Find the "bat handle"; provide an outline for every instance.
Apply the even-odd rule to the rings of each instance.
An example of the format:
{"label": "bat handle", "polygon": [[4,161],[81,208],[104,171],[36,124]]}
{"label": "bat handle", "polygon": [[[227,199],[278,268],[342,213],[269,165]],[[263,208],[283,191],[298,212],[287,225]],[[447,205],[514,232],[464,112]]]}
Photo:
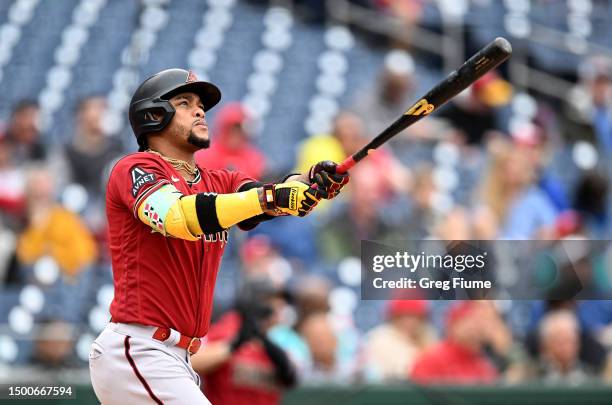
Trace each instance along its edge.
{"label": "bat handle", "polygon": [[336,172],[342,174],[346,173],[349,169],[350,169],[357,163],[353,156],[348,156],[342,163],[336,167]]}
{"label": "bat handle", "polygon": [[[336,172],[340,174],[344,174],[345,173],[357,163],[356,160],[354,160],[353,156],[349,156],[349,157],[345,159],[342,163],[337,166],[336,167]],[[311,187],[316,190],[317,188],[317,184],[312,184]]]}

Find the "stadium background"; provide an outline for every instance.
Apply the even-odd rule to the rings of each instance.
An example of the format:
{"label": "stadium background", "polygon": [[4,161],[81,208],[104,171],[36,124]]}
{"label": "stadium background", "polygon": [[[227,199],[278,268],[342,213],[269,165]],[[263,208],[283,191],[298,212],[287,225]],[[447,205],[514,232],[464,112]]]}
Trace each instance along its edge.
{"label": "stadium background", "polygon": [[[426,309],[359,299],[359,239],[442,237],[446,239],[559,238],[578,235],[590,239],[609,239],[611,128],[607,115],[611,104],[609,86],[612,6],[607,1],[587,0],[455,1],[411,0],[307,1],[169,0],[129,1],[107,0],[0,0],[0,119],[4,122],[0,145],[0,382],[66,381],[88,387],[87,357],[90,343],[109,321],[108,305],[112,297],[112,278],[105,241],[103,180],[119,155],[136,149],[125,111],[133,90],[145,77],[167,67],[185,67],[220,86],[223,102],[207,116],[214,142],[221,131],[218,112],[233,101],[242,102],[251,117],[237,143],[244,150],[239,167],[271,180],[316,159],[341,157],[388,124],[423,92],[495,36],[505,35],[515,48],[512,59],[473,91],[463,94],[455,109],[443,111],[404,133],[388,148],[353,173],[350,191],[305,219],[285,218],[267,223],[248,234],[233,232],[218,278],[214,308],[218,316],[230,308],[244,279],[266,275],[300,300],[322,305],[312,323],[334,337],[326,340],[303,335],[304,342],[323,346],[334,355],[326,367],[306,348],[300,384],[323,401],[337,397],[320,386],[339,385],[346,401],[382,401],[381,388],[393,383],[392,394],[403,396],[413,387],[409,368],[402,377],[385,378],[368,355],[374,327],[393,326],[392,316],[417,317],[419,327],[444,340],[450,302],[431,303]],[[537,343],[542,321],[559,303],[499,301],[486,308],[493,347],[497,338],[506,342],[490,354],[498,367],[493,389],[475,395],[516,395],[533,399],[546,394],[605,396],[607,388],[593,388],[611,379],[607,358],[611,340],[612,304],[606,301],[563,304],[563,314],[573,316],[579,325],[575,373],[555,380],[542,342]],[[466,394],[429,389],[420,401],[445,403]],[[529,391],[524,385],[540,381],[551,387]],[[290,314],[305,317],[297,303]],[[232,106],[225,119],[235,125]],[[50,218],[42,219],[34,212],[46,212]]]}

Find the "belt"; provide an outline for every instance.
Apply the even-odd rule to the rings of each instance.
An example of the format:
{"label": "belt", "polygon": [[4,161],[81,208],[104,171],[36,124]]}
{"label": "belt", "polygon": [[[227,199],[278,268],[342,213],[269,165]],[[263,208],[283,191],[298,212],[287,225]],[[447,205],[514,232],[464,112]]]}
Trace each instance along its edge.
{"label": "belt", "polygon": [[[201,346],[201,339],[196,337],[189,337],[181,334],[178,342],[173,345],[186,350],[192,355],[198,352]],[[166,328],[160,327],[156,329],[153,335],[153,338],[159,341],[164,342],[170,338],[171,334],[171,328]]]}
{"label": "belt", "polygon": [[198,352],[202,344],[202,339],[195,337],[189,337],[181,334],[177,331],[169,328],[148,326],[136,324],[128,324],[118,323],[113,319],[111,317],[111,323],[116,324],[115,328],[120,328],[125,333],[139,335],[157,340],[163,343],[167,346],[174,346],[186,350],[192,355]]}

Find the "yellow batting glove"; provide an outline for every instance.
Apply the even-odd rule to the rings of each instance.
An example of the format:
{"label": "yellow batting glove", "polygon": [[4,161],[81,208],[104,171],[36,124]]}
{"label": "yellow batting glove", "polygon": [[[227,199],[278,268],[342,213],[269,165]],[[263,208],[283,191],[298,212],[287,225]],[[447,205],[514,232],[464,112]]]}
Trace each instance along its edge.
{"label": "yellow batting glove", "polygon": [[310,186],[299,181],[290,181],[290,182],[274,184],[266,184],[260,190],[260,202],[264,212],[276,216],[289,215],[302,217],[310,213],[318,203],[319,199],[316,195],[316,190]]}

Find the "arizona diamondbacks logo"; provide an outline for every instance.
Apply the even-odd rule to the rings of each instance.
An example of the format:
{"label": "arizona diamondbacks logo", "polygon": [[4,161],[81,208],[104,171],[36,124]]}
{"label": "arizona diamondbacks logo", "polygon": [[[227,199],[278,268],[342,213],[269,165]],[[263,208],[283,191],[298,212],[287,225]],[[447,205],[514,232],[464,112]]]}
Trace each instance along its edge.
{"label": "arizona diamondbacks logo", "polygon": [[156,178],[155,174],[146,172],[142,169],[138,167],[134,167],[131,171],[132,183],[132,194],[135,198],[141,187],[145,185],[145,184],[154,182]]}

